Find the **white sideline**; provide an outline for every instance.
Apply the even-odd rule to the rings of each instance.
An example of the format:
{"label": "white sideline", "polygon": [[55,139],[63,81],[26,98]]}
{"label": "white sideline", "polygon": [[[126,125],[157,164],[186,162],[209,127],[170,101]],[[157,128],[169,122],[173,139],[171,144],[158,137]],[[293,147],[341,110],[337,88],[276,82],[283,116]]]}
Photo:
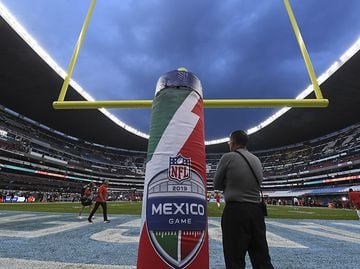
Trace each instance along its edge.
{"label": "white sideline", "polygon": [[21,259],[5,258],[0,258],[0,269],[22,269],[26,268],[47,269],[70,269],[68,268],[75,269],[132,269],[136,268],[135,266],[123,265],[110,265],[96,264],[74,263],[65,263],[59,262],[41,261]]}

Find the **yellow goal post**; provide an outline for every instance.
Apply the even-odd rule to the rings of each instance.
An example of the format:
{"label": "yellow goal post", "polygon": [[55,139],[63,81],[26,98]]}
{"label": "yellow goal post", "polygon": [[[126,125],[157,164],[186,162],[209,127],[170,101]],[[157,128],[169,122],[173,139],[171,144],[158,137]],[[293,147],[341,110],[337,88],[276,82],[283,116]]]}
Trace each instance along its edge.
{"label": "yellow goal post", "polygon": [[[309,107],[314,107],[323,108],[328,106],[329,100],[324,98],[318,84],[314,70],[295,18],[289,0],[283,0],[294,32],[302,54],[315,94],[316,99],[204,99],[204,107],[209,108],[255,108],[278,107],[300,107],[304,108]],[[65,97],[70,81],[88,26],[91,17],[97,0],[92,0],[89,8],[70,61],[64,81],[61,88],[58,100],[53,102],[53,109],[87,109],[110,108],[151,108],[152,104],[152,100],[114,100],[92,101],[65,101]]]}

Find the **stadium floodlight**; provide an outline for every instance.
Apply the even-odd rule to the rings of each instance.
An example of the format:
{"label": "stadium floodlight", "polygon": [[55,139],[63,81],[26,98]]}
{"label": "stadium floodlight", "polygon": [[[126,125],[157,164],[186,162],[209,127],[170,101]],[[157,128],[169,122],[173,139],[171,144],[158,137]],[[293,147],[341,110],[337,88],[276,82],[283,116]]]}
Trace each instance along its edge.
{"label": "stadium floodlight", "polygon": [[[324,98],[318,84],[314,70],[303,40],[298,26],[290,4],[288,0],[284,0],[284,4],[286,9],[294,32],[302,54],[315,94],[315,99],[238,99],[208,99],[203,101],[206,108],[255,108],[278,107],[318,107],[323,108],[328,106],[329,100]],[[97,0],[92,0],[89,8],[81,31],[68,67],[67,73],[62,86],[58,100],[53,102],[53,109],[88,109],[111,108],[151,108],[152,104],[152,100],[120,100],[86,101],[65,101],[66,94],[70,81],[79,53],[91,17]]]}

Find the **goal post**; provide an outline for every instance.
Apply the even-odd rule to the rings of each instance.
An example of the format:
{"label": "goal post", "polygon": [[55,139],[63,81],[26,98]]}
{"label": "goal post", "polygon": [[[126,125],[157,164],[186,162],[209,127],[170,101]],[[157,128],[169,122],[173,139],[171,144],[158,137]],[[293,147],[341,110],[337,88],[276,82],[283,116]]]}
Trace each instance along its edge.
{"label": "goal post", "polygon": [[[289,0],[283,0],[287,12],[296,38],[301,51],[310,80],[315,93],[315,98],[311,99],[207,99],[203,100],[204,106],[206,108],[259,108],[282,107],[291,107],[304,108],[313,107],[324,108],[328,106],[329,100],[324,98],[317,81],[315,72],[312,65],[311,61],[291,7]],[[92,0],[85,19],[70,61],[64,81],[61,88],[58,100],[53,102],[53,109],[88,109],[111,108],[151,108],[152,104],[152,100],[113,100],[91,101],[65,101],[65,97],[76,62],[93,12],[97,0]]]}

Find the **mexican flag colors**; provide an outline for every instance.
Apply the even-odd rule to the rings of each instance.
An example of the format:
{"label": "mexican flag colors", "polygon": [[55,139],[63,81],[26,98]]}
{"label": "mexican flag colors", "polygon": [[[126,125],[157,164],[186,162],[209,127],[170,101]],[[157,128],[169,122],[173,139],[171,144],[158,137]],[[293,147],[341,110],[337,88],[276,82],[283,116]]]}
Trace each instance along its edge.
{"label": "mexican flag colors", "polygon": [[139,248],[138,255],[137,268],[142,269],[155,268],[159,269],[166,268],[209,268],[207,221],[205,152],[204,137],[204,121],[202,91],[200,80],[184,68],[180,68],[162,75],[158,80],[152,109],[145,178]]}

